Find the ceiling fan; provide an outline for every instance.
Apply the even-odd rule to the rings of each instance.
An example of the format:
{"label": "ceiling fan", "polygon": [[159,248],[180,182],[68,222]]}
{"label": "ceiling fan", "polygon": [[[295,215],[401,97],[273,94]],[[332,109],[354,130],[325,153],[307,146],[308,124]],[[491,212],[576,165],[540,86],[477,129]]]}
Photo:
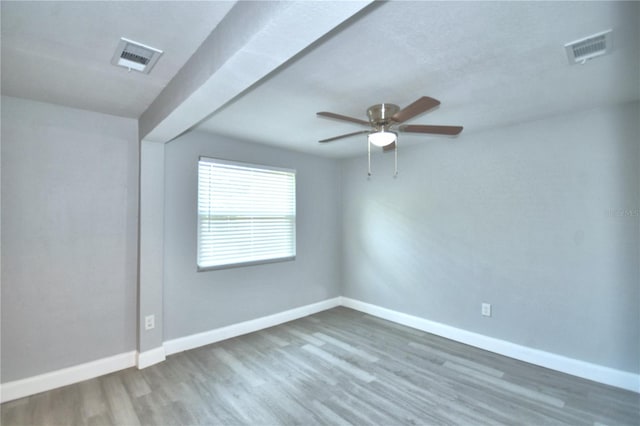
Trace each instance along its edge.
{"label": "ceiling fan", "polygon": [[352,122],[369,128],[362,130],[325,139],[318,142],[325,143],[352,136],[363,134],[368,134],[369,165],[369,175],[371,175],[370,162],[370,155],[371,145],[382,147],[384,152],[395,150],[396,166],[394,177],[397,173],[397,132],[416,133],[455,136],[463,130],[463,126],[421,125],[401,124],[420,114],[430,110],[440,105],[440,101],[430,97],[423,96],[403,109],[394,104],[384,103],[371,106],[367,110],[368,121],[329,112],[317,112],[318,116]]}

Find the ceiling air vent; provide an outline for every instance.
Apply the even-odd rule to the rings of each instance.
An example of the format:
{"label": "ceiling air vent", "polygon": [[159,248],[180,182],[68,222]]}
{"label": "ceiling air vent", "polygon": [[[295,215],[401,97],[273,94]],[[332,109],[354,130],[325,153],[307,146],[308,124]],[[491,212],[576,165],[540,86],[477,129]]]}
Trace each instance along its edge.
{"label": "ceiling air vent", "polygon": [[610,53],[612,48],[612,30],[608,30],[568,43],[564,45],[567,53],[568,59],[570,64],[574,64],[578,63],[583,64],[588,60]]}
{"label": "ceiling air vent", "polygon": [[156,63],[163,51],[142,44],[125,38],[121,38],[115,53],[111,61],[112,64],[141,72],[147,74]]}

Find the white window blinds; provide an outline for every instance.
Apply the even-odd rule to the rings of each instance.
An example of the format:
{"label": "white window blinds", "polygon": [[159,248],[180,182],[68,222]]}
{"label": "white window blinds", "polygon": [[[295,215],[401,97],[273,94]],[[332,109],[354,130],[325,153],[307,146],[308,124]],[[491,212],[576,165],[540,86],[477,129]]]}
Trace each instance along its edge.
{"label": "white window blinds", "polygon": [[197,264],[199,270],[294,259],[296,251],[295,237],[296,218],[295,171],[201,157],[199,161],[198,178],[198,239]]}

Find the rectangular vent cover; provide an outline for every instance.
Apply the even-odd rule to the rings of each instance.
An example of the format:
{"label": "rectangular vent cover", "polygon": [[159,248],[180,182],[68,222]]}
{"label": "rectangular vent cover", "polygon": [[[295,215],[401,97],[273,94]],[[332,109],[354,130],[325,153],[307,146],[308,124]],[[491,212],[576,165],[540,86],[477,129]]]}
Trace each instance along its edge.
{"label": "rectangular vent cover", "polygon": [[611,39],[612,30],[608,30],[568,43],[564,45],[567,53],[568,59],[570,64],[574,64],[578,63],[583,64],[588,60],[610,53],[612,48],[612,37]]}
{"label": "rectangular vent cover", "polygon": [[147,74],[156,63],[163,51],[125,38],[121,38],[115,53],[111,61],[112,64],[141,72]]}

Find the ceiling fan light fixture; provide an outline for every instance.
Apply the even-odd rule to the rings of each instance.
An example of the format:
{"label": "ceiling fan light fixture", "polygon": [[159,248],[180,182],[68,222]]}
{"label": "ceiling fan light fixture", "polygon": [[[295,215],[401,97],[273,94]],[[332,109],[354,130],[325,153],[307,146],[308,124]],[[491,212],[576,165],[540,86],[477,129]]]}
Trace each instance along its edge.
{"label": "ceiling fan light fixture", "polygon": [[379,147],[383,147],[391,144],[397,141],[397,133],[390,131],[386,130],[382,130],[377,132],[373,132],[369,134],[368,139],[369,143]]}

